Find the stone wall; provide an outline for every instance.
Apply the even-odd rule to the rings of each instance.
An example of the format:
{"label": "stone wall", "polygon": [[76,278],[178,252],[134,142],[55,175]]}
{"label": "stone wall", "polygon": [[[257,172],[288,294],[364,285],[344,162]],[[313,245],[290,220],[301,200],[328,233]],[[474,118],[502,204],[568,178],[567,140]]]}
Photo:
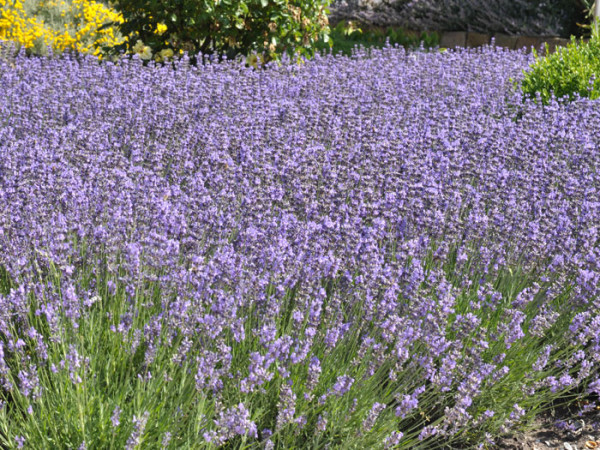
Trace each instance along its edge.
{"label": "stone wall", "polygon": [[[472,48],[490,44],[494,40],[496,46],[515,50],[525,48],[530,51],[532,47],[545,53],[545,44],[548,44],[550,52],[554,52],[556,48],[566,46],[570,40],[556,36],[517,36],[498,33],[494,34],[487,34],[463,31],[452,31],[448,32],[437,32],[440,37],[440,48]],[[395,6],[399,2],[407,2],[407,0],[335,0],[331,6],[329,18],[330,24],[333,28],[340,22],[350,20],[365,24],[366,28],[381,28],[397,26],[403,22],[402,17]],[[407,34],[419,36],[420,32],[408,30]]]}
{"label": "stone wall", "polygon": [[581,35],[581,23],[587,23],[584,7],[575,7],[575,0],[545,0],[538,5],[530,0],[333,0],[329,8],[329,19],[332,24],[349,20],[358,21],[365,24],[384,27],[391,26],[419,30],[455,30],[485,33],[503,33],[509,35],[548,36],[568,37],[572,34]]}
{"label": "stone wall", "polygon": [[402,18],[397,9],[393,7],[394,0],[335,0],[330,7],[329,21],[333,26],[342,21],[353,20],[376,26],[393,26],[402,23]]}

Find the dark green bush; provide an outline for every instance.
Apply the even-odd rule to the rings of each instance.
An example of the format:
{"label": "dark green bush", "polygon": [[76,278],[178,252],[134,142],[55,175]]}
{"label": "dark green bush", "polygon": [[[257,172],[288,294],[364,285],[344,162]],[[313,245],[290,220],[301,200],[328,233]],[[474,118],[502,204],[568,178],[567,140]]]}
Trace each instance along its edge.
{"label": "dark green bush", "polygon": [[567,98],[571,102],[577,94],[582,97],[588,97],[594,99],[600,98],[600,38],[596,37],[587,42],[577,41],[574,37],[566,48],[560,48],[553,54],[543,57],[536,54],[536,61],[526,73],[522,84],[522,89],[525,96],[535,98],[538,92],[542,102],[547,105],[553,93],[559,99]]}
{"label": "dark green bush", "polygon": [[153,58],[159,60],[187,50],[192,56],[196,54],[226,56],[230,58],[240,55],[248,56],[252,54],[264,61],[277,60],[284,54],[310,56],[314,55],[314,45],[320,39],[328,41],[329,28],[327,16],[330,0],[168,0],[117,0],[111,5],[123,15],[125,21],[121,24],[114,24],[124,36],[129,36],[128,42],[105,49],[114,52],[137,52],[145,59]]}

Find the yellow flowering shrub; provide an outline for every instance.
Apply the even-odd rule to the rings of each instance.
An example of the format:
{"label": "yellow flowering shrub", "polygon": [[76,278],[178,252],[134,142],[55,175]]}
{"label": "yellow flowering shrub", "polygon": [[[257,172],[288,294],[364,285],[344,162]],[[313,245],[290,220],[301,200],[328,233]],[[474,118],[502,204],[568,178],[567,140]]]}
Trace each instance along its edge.
{"label": "yellow flowering shrub", "polygon": [[45,54],[47,47],[51,47],[55,52],[62,52],[66,50],[74,50],[82,53],[93,54],[101,57],[101,47],[121,44],[127,40],[118,33],[113,27],[101,28],[105,24],[111,22],[123,23],[123,18],[119,13],[102,3],[89,0],[0,0],[0,40],[10,40],[36,54]]}

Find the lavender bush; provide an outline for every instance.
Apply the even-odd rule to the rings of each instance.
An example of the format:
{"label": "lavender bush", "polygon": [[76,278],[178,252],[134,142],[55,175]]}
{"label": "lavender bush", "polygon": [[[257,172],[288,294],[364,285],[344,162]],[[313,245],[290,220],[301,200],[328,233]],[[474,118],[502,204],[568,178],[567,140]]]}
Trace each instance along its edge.
{"label": "lavender bush", "polygon": [[300,66],[288,63],[257,71],[235,62],[192,67],[185,57],[175,68],[145,66],[137,59],[101,64],[89,58],[26,59],[0,63],[0,310],[0,446],[7,448],[440,448],[446,446],[487,446],[498,435],[524,426],[552,402],[587,396],[593,409],[600,389],[599,238],[600,106],[586,99],[568,105],[525,103],[510,79],[519,79],[533,56],[494,48],[426,53],[388,47],[347,56],[321,56]]}

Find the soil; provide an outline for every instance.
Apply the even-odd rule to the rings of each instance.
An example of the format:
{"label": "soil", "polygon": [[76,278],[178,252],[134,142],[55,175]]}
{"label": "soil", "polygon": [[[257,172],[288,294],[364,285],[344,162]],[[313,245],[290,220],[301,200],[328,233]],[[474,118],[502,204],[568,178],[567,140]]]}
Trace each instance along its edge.
{"label": "soil", "polygon": [[[512,450],[545,450],[549,449],[576,450],[600,449],[600,407],[597,406],[579,416],[578,412],[582,410],[575,405],[556,408],[536,418],[529,431],[517,433],[496,439],[496,448]],[[558,421],[563,421],[570,425],[571,430],[562,428],[554,424]]]}

